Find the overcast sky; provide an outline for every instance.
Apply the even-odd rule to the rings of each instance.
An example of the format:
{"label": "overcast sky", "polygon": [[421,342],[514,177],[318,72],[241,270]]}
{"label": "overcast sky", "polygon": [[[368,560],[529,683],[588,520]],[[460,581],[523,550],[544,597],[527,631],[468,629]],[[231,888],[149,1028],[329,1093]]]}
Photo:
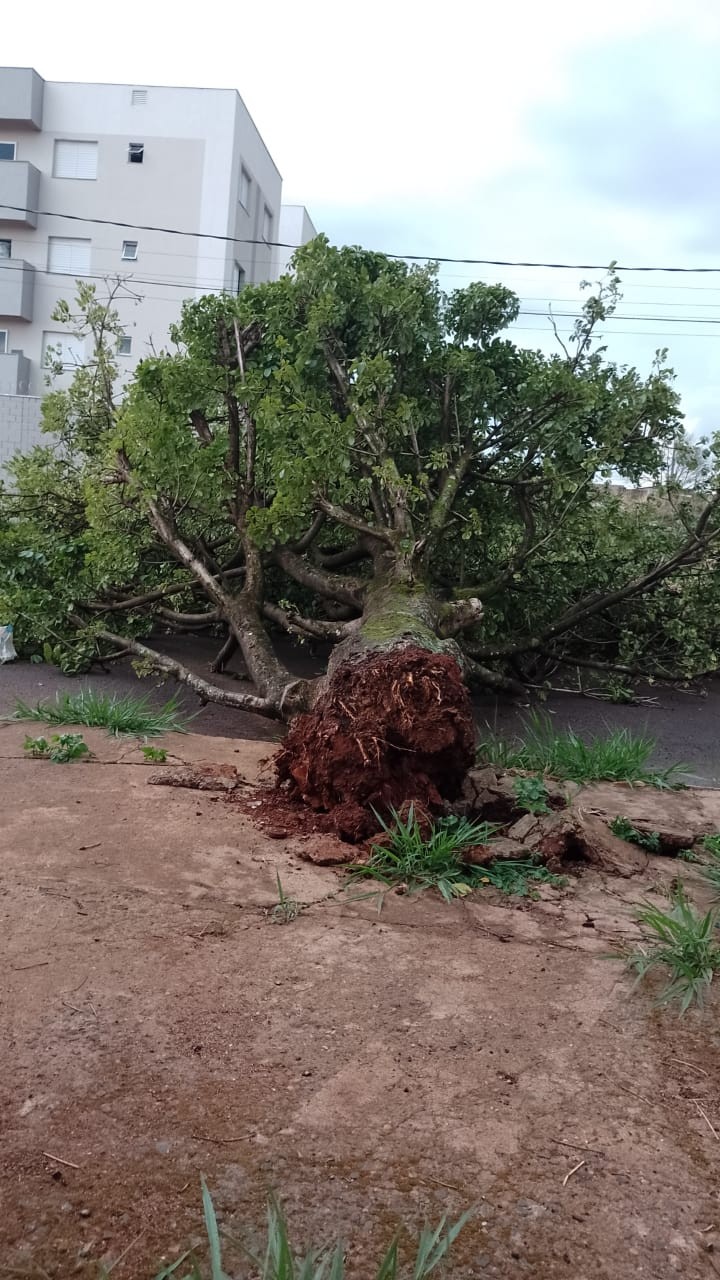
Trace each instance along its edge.
{"label": "overcast sky", "polygon": [[[510,260],[720,267],[720,3],[716,0],[603,0],[602,5],[581,5],[575,0],[443,0],[369,0],[351,5],[337,0],[281,0],[202,7],[180,0],[170,5],[130,0],[112,11],[92,0],[74,0],[70,9],[42,0],[34,6],[8,5],[3,9],[0,61],[7,65],[33,65],[44,78],[230,87],[240,90],[283,175],[285,201],[306,204],[316,225],[337,242],[359,243],[392,252]],[[648,369],[655,347],[668,345],[692,430],[720,428],[720,327],[720,311],[720,276],[624,275],[624,314],[606,327],[613,357]],[[448,289],[477,278],[507,282],[522,296],[524,313],[575,310],[582,272],[450,266],[442,271]],[[517,339],[546,345],[547,322],[542,315],[523,314]]]}

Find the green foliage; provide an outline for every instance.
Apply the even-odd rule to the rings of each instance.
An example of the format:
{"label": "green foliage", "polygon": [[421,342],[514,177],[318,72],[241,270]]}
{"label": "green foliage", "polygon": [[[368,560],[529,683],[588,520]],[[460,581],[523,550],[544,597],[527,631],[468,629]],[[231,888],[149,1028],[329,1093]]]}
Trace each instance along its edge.
{"label": "green foliage", "polygon": [[546,814],[550,812],[548,804],[548,789],[542,778],[535,776],[521,777],[514,779],[513,790],[518,807],[531,814]]}
{"label": "green foliage", "polygon": [[[398,555],[416,556],[418,576],[432,593],[480,596],[486,604],[482,627],[468,636],[481,661],[541,683],[558,662],[599,654],[603,661],[683,675],[716,668],[720,659],[720,582],[709,547],[641,597],[596,604],[677,551],[720,474],[720,438],[702,445],[700,463],[688,446],[667,357],[660,352],[647,375],[609,362],[595,330],[618,306],[618,280],[613,273],[588,297],[568,348],[550,356],[517,346],[511,334],[519,299],[502,286],[476,283],[444,295],[434,266],[414,266],[354,247],[336,249],[320,236],[297,253],[294,277],[185,303],[171,352],[143,360],[128,388],[118,392],[116,346],[122,330],[113,295],[104,301],[93,286],[79,285],[76,305],[59,304],[55,321],[87,341],[93,352],[68,389],[51,391],[43,405],[44,427],[61,443],[14,459],[0,497],[0,617],[14,623],[17,651],[80,672],[115,648],[103,631],[137,640],[174,625],[171,614],[208,609],[207,591],[158,530],[157,513],[210,574],[240,573],[249,542],[266,556],[264,588],[268,603],[290,602],[305,617],[324,618],[332,590],[320,591],[279,563],[277,553],[307,532],[323,503],[327,516],[311,550],[314,568],[351,550],[359,534],[353,522],[404,531]],[[375,571],[365,548],[337,574],[360,591]],[[603,482],[616,479],[655,486],[653,501],[630,504]],[[557,620],[579,608],[581,622],[554,633]],[[719,535],[717,511],[706,522],[707,537]],[[240,587],[240,576],[222,581],[228,593]],[[616,696],[627,697],[632,679],[624,677]],[[548,635],[551,655],[538,642]]]}
{"label": "green foliage", "polygon": [[49,743],[44,737],[34,738],[27,736],[24,743],[24,750],[30,753],[33,758],[46,758],[55,763],[67,763],[89,754],[89,748],[80,735],[75,734],[52,735]]}
{"label": "green foliage", "polygon": [[159,748],[149,745],[145,745],[140,748],[144,758],[149,763],[157,763],[162,764],[167,762],[167,750],[163,748]]}
{"label": "green foliage", "polygon": [[714,857],[720,859],[720,833],[705,835],[702,840],[703,848]]}
{"label": "green foliage", "polygon": [[676,857],[683,861],[691,863],[696,863],[701,860],[692,848],[683,848],[678,851]]}
{"label": "green foliage", "polygon": [[[128,734],[140,736],[154,736],[169,732],[186,732],[189,717],[180,711],[178,698],[174,695],[159,708],[153,707],[148,694],[136,697],[129,695],[108,695],[86,687],[76,694],[58,693],[54,702],[40,701],[33,708],[21,700],[17,701],[13,719],[59,724],[82,724],[89,727],[104,727],[113,735]],[[144,752],[156,749],[144,748]]]}
{"label": "green foliage", "polygon": [[470,822],[465,818],[449,817],[440,819],[425,833],[412,804],[405,818],[392,808],[390,824],[378,817],[385,834],[383,842],[372,845],[369,861],[353,866],[351,880],[370,878],[388,886],[405,886],[409,894],[436,887],[446,902],[468,893],[477,879],[478,869],[463,865],[462,853],[474,846],[488,844],[497,830],[497,825],[484,822]]}
{"label": "green foliage", "polygon": [[636,974],[638,982],[658,968],[666,975],[667,980],[658,997],[658,1003],[663,1005],[678,1000],[682,1016],[692,1004],[702,1005],[716,973],[720,968],[720,947],[715,940],[717,923],[713,910],[700,917],[688,901],[680,885],[675,894],[670,911],[665,912],[652,905],[644,905],[635,913],[644,935],[644,944],[624,956],[627,966]]}
{"label": "green foliage", "polygon": [[505,895],[512,896],[538,898],[536,884],[543,883],[556,887],[564,887],[567,883],[567,879],[549,871],[535,856],[523,860],[497,859],[480,870],[479,885],[489,884]]}
{"label": "green foliage", "polygon": [[[301,1255],[293,1248],[283,1210],[275,1198],[271,1197],[268,1202],[264,1249],[259,1255],[243,1246],[242,1251],[252,1267],[252,1274],[244,1267],[242,1273],[232,1269],[236,1280],[265,1280],[345,1280],[344,1250],[341,1242],[327,1248],[313,1249]],[[444,1216],[435,1228],[426,1227],[421,1231],[414,1262],[409,1272],[401,1269],[397,1238],[393,1240],[379,1265],[373,1268],[369,1260],[364,1263],[363,1274],[376,1280],[401,1280],[404,1274],[411,1280],[427,1280],[447,1258],[458,1236],[474,1212],[469,1209],[453,1222]],[[201,1180],[204,1222],[209,1268],[209,1280],[231,1280],[223,1259],[223,1235],[233,1244],[235,1238],[221,1229],[204,1176]],[[152,1280],[201,1280],[208,1274],[193,1251],[189,1251],[160,1270]],[[106,1280],[114,1267],[100,1269],[98,1280]]]}
{"label": "green foliage", "polygon": [[661,773],[649,767],[649,760],[655,748],[655,740],[646,735],[635,735],[624,729],[614,731],[605,737],[594,737],[589,740],[582,739],[571,729],[561,733],[555,729],[550,716],[535,713],[529,717],[523,738],[513,744],[496,735],[490,735],[478,746],[478,759],[500,767],[542,772],[552,777],[581,783],[601,780],[648,783],[660,787],[677,786],[685,766],[675,765]]}
{"label": "green foliage", "polygon": [[618,815],[609,824],[610,830],[621,839],[644,848],[653,853],[659,853],[661,848],[659,832],[643,832],[639,830],[625,817]]}

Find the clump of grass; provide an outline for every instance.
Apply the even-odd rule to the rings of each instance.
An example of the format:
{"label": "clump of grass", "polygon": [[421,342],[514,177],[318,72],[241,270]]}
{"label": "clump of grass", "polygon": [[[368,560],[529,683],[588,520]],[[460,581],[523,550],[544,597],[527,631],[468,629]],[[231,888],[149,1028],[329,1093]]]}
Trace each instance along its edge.
{"label": "clump of grass", "polygon": [[13,719],[63,725],[80,724],[90,727],[104,727],[113,735],[128,734],[142,736],[155,736],[168,732],[185,732],[190,717],[180,711],[177,696],[173,695],[160,709],[152,706],[147,694],[137,697],[130,695],[110,695],[87,688],[77,693],[58,693],[54,702],[40,701],[33,707],[21,700],[17,700]]}
{"label": "clump of grass", "polygon": [[[284,1213],[275,1199],[271,1198],[268,1204],[266,1233],[262,1256],[240,1246],[252,1266],[254,1280],[345,1280],[344,1249],[342,1243],[322,1249],[314,1249],[301,1256],[292,1247]],[[420,1236],[415,1261],[410,1274],[413,1280],[426,1280],[447,1257],[452,1246],[474,1211],[469,1210],[453,1223],[444,1216],[436,1228],[424,1228]],[[210,1280],[230,1280],[224,1266],[221,1234],[232,1240],[229,1232],[221,1232],[213,1202],[204,1178],[201,1178],[203,1212]],[[209,1274],[194,1251],[188,1251],[157,1273],[153,1280],[201,1280]],[[368,1262],[363,1269],[363,1275],[380,1280],[401,1280],[398,1239],[394,1238],[377,1268]],[[108,1280],[114,1264],[100,1269],[98,1280]]]}
{"label": "clump of grass", "polygon": [[536,885],[542,882],[557,887],[564,887],[567,883],[566,877],[552,873],[535,856],[524,860],[498,859],[480,869],[481,874],[477,883],[491,885],[507,896],[539,898]]}
{"label": "clump of grass", "polygon": [[610,830],[619,838],[644,848],[653,853],[660,853],[660,836],[658,832],[645,833],[639,830],[625,817],[618,815],[609,824]]}
{"label": "clump of grass", "polygon": [[616,730],[604,737],[581,738],[571,729],[559,733],[549,716],[536,713],[529,717],[523,738],[511,743],[493,733],[478,746],[478,760],[505,768],[513,768],[542,773],[561,779],[580,783],[603,780],[633,783],[644,782],[663,788],[680,786],[685,766],[677,764],[662,772],[649,768],[648,762],[655,748],[655,739],[646,735],[634,735],[625,729]]}
{"label": "clump of grass", "polygon": [[513,791],[518,807],[533,815],[551,813],[548,803],[548,790],[542,778],[535,776],[522,776],[515,779],[513,786]]}
{"label": "clump of grass", "polygon": [[26,736],[23,749],[36,759],[48,759],[54,763],[67,763],[89,754],[89,748],[81,735],[77,734],[52,735],[49,742],[44,737],[34,738]]}
{"label": "clump of grass", "polygon": [[145,761],[149,763],[165,764],[167,760],[167,750],[163,748],[157,748],[151,745],[145,745],[140,748]]}
{"label": "clump of grass", "polygon": [[392,808],[390,824],[379,818],[387,838],[386,842],[373,844],[368,863],[355,865],[351,870],[351,879],[371,878],[389,887],[403,885],[412,893],[435,887],[446,901],[468,893],[476,882],[479,868],[464,866],[461,855],[470,847],[488,844],[498,829],[494,823],[472,822],[465,818],[447,817],[436,822],[428,834],[424,834],[412,804],[405,819]]}
{"label": "clump of grass", "polygon": [[644,944],[624,955],[627,966],[637,975],[637,983],[657,968],[663,971],[668,979],[658,998],[658,1003],[664,1005],[679,1000],[681,1016],[693,1004],[702,1005],[715,975],[720,969],[720,947],[715,940],[717,921],[716,913],[711,910],[701,917],[687,900],[683,889],[680,885],[675,892],[670,910],[666,912],[653,905],[645,905],[637,911],[636,918],[644,934]]}

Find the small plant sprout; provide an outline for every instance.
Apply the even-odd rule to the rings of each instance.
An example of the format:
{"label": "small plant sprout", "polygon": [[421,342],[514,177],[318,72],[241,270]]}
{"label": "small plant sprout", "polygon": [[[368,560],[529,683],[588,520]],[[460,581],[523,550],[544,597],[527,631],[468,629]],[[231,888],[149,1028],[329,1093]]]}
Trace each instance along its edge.
{"label": "small plant sprout", "polygon": [[662,1005],[679,1000],[681,1016],[692,1004],[702,1005],[715,975],[720,969],[720,947],[716,941],[717,916],[712,910],[701,917],[687,900],[683,887],[679,884],[671,901],[671,908],[667,913],[652,905],[642,905],[635,914],[644,936],[642,945],[624,954],[626,965],[636,974],[638,983],[655,970],[663,971],[667,980],[658,997],[658,1003]]}
{"label": "small plant sprout", "polygon": [[52,763],[67,763],[81,758],[89,754],[89,747],[84,741],[82,735],[76,734],[52,735],[49,743],[45,738],[37,738],[25,737],[24,750],[30,753],[33,758],[49,759]]}
{"label": "small plant sprout", "polygon": [[676,856],[681,860],[690,863],[696,863],[700,862],[700,858],[694,851],[692,848],[683,848],[678,851]]}
{"label": "small plant sprout", "polygon": [[536,885],[543,883],[558,888],[566,886],[567,878],[550,872],[535,856],[522,860],[495,860],[487,866],[479,869],[481,873],[479,880],[480,885],[491,885],[507,896],[528,897],[535,899],[540,898]]}
{"label": "small plant sprout", "polygon": [[513,784],[513,790],[518,807],[534,815],[551,813],[548,803],[548,789],[542,778],[537,776],[517,777]]}
{"label": "small plant sprout", "polygon": [[643,832],[639,830],[625,817],[618,815],[609,825],[611,831],[618,837],[626,842],[635,844],[653,853],[660,853],[660,836],[658,832]]}
{"label": "small plant sprout", "polygon": [[276,878],[278,894],[278,903],[272,908],[271,917],[273,923],[282,924],[288,924],[295,920],[299,914],[302,906],[294,899],[287,897],[283,888],[280,877],[279,872],[276,872]]}
{"label": "small plant sprout", "polygon": [[167,750],[163,748],[158,748],[151,745],[143,745],[140,749],[146,762],[150,763],[163,764],[167,762]]}

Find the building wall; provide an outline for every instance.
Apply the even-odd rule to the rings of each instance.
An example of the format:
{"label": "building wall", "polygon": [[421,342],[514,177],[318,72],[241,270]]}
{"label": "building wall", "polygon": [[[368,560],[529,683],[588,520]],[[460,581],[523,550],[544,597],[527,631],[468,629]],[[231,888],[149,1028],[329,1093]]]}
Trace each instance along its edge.
{"label": "building wall", "polygon": [[40,430],[41,410],[41,398],[27,395],[7,395],[0,392],[0,471],[17,451],[25,452],[44,439]]}
{"label": "building wall", "polygon": [[[9,331],[8,351],[21,351],[30,361],[30,392],[44,392],[43,335],[61,330],[50,317],[58,299],[74,300],[75,277],[48,273],[48,237],[91,239],[90,271],[102,297],[105,293],[105,277],[121,277],[127,284],[114,301],[132,344],[131,355],[119,357],[129,374],[142,357],[167,345],[169,327],[178,317],[183,298],[234,288],[237,263],[247,283],[273,277],[272,250],[257,246],[138,229],[143,225],[251,240],[262,238],[264,208],[272,213],[270,240],[275,238],[281,202],[281,177],[239,95],[233,90],[196,89],[46,82],[40,131],[26,125],[0,123],[0,141],[16,142],[16,162],[28,162],[40,171],[38,209],[49,211],[37,218],[37,229],[10,221],[23,216],[0,208],[0,238],[12,241],[12,262],[0,271],[12,269],[20,259],[35,266],[33,320],[0,316],[0,328]],[[92,180],[53,177],[54,144],[57,138],[98,143],[97,179]],[[243,167],[252,179],[248,211],[240,203],[240,180]],[[141,141],[145,148],[143,164],[128,163],[128,143]],[[123,240],[138,241],[137,262],[122,261]],[[88,217],[131,224],[126,228],[83,221]],[[144,103],[133,106],[133,87],[146,94]],[[0,204],[3,199],[3,171],[12,161],[0,161]],[[73,215],[78,221],[57,217],[59,213]]]}
{"label": "building wall", "polygon": [[318,234],[305,206],[297,205],[282,205],[277,238],[279,243],[274,252],[274,276],[278,278],[289,271],[292,257],[296,247],[306,244]]}

